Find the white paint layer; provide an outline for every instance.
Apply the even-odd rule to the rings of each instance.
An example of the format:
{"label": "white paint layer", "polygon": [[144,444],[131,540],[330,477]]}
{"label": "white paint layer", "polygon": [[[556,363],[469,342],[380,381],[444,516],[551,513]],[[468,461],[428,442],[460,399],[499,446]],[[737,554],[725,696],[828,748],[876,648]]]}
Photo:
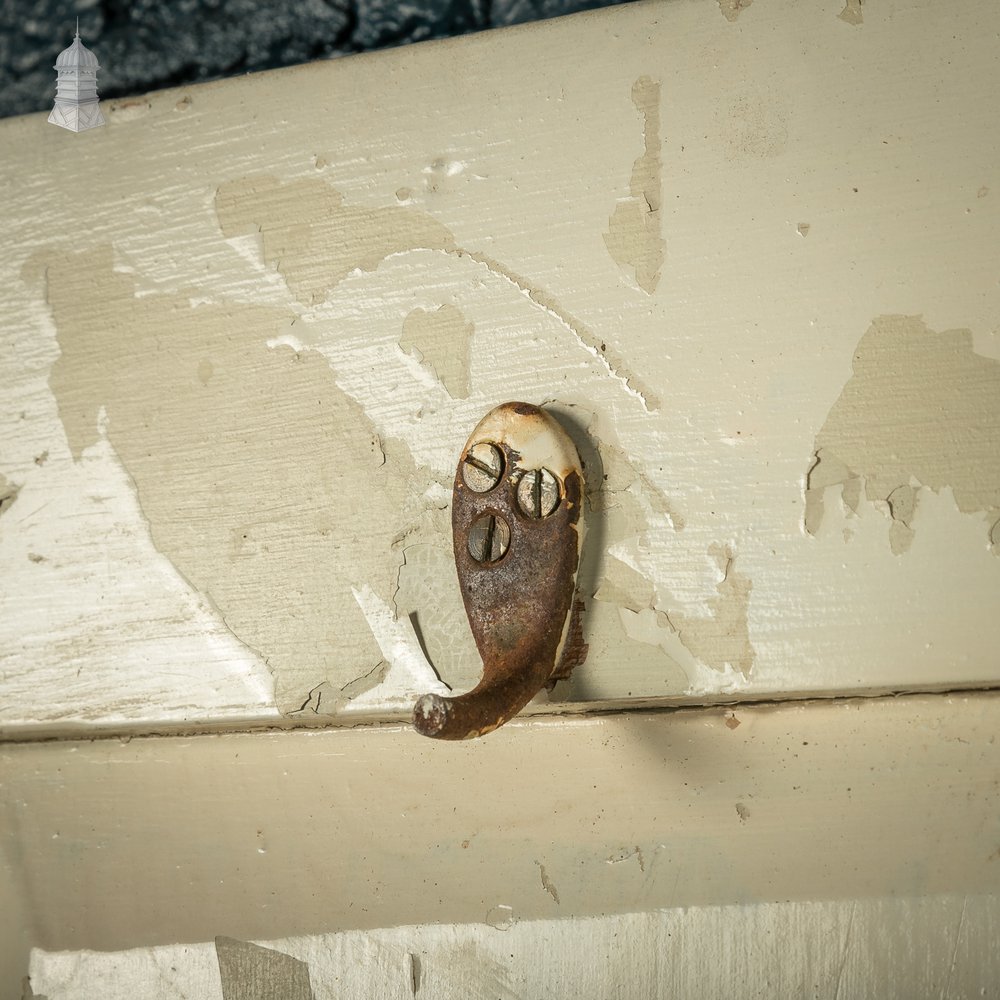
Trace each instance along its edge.
{"label": "white paint layer", "polygon": [[[408,1000],[425,995],[441,1000],[548,997],[557,1000],[585,997],[697,997],[714,1000],[733,998],[811,997],[820,1000],[874,998],[889,1000],[958,1000],[993,996],[1000,977],[1000,898],[974,895],[700,907],[572,920],[511,921],[500,928],[486,924],[414,926],[258,942],[306,963],[315,1000],[334,1000],[346,996]],[[92,952],[32,953],[31,986],[52,1000],[135,1000],[180,1000],[187,997],[223,1000],[214,943],[203,943],[110,953]]]}

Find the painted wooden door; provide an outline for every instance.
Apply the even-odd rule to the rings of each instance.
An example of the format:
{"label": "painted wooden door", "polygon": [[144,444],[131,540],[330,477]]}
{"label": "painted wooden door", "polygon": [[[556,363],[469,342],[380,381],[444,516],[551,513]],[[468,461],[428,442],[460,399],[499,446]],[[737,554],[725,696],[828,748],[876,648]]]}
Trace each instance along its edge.
{"label": "painted wooden door", "polygon": [[[849,901],[900,895],[911,928],[923,899],[949,897],[929,920],[960,920],[936,958],[954,996],[986,968],[966,907],[995,923],[997,825],[993,696],[1000,673],[1000,180],[999,77],[987,3],[677,0],[628,6],[537,25],[105,103],[107,126],[74,135],[33,116],[0,122],[2,368],[0,372],[0,731],[9,746],[4,852],[12,940],[54,951],[208,942],[216,935],[262,940],[401,924],[468,923],[506,906],[526,920],[679,907],[826,901],[837,920],[878,920]],[[416,696],[439,682],[462,691],[479,675],[450,556],[450,483],[465,436],[490,407],[512,397],[547,406],[573,435],[586,466],[588,534],[580,580],[588,661],[512,727],[471,748],[430,749],[402,728]],[[154,831],[168,830],[140,907]],[[322,821],[307,789],[317,768],[324,791]],[[897,827],[885,803],[922,817]],[[830,705],[752,706],[818,696]],[[113,906],[85,918],[108,885]],[[847,975],[847,944],[828,968]],[[592,716],[610,708],[634,712],[620,721]],[[220,889],[196,908],[217,869]]]}

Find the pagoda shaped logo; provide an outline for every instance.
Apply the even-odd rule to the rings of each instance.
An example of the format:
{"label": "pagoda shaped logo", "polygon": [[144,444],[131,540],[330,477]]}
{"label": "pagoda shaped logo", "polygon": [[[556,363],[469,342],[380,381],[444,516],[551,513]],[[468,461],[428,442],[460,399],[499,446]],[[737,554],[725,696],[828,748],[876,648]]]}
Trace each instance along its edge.
{"label": "pagoda shaped logo", "polygon": [[48,118],[48,122],[76,132],[106,124],[99,105],[96,78],[99,65],[96,55],[81,43],[78,22],[73,43],[59,54],[54,67],[57,71],[57,90],[54,106]]}

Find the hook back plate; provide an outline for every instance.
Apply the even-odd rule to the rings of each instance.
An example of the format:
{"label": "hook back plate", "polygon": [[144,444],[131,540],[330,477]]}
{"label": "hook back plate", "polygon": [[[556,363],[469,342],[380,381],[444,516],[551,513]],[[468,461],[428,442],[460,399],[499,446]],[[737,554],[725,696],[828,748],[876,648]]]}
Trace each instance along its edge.
{"label": "hook back plate", "polygon": [[472,433],[462,453],[454,481],[452,514],[454,550],[458,577],[472,632],[483,660],[483,679],[474,690],[454,698],[426,694],[416,705],[413,725],[422,734],[444,739],[468,739],[493,731],[518,712],[547,684],[565,675],[585,654],[579,624],[580,608],[574,597],[584,531],[582,467],[574,444],[554,418],[533,404],[510,402],[491,410]]}

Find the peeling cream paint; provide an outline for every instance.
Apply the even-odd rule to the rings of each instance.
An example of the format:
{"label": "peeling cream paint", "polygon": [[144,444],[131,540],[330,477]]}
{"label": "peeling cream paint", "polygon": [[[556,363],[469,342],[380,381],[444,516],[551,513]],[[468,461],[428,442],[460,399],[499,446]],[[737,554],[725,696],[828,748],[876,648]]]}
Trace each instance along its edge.
{"label": "peeling cream paint", "polygon": [[270,175],[256,175],[225,183],[216,192],[215,209],[222,232],[234,243],[247,236],[259,237],[265,266],[278,271],[301,304],[320,304],[344,278],[358,270],[373,271],[391,255],[417,250],[434,250],[475,261],[518,288],[520,292],[559,321],[649,411],[659,408],[659,399],[652,387],[627,367],[624,357],[608,349],[607,341],[561,307],[552,294],[484,252],[458,246],[452,233],[425,211],[407,206],[376,207],[345,205],[343,195],[319,178],[284,182]]}
{"label": "peeling cream paint", "polygon": [[912,524],[919,496],[917,490],[909,485],[900,485],[886,498],[892,522],[889,535],[890,546],[894,554],[899,555],[906,551],[912,542],[915,533]]}
{"label": "peeling cream paint", "polygon": [[447,228],[419,209],[401,206],[371,208],[346,205],[341,194],[319,177],[283,183],[270,175],[258,175],[221,184],[216,194],[215,207],[221,229],[226,237],[260,233],[264,260],[280,273],[297,299],[307,306],[324,300],[330,290],[355,269],[373,271],[388,255],[414,248],[453,249],[455,240]]}
{"label": "peeling cream paint", "polygon": [[718,4],[721,12],[728,21],[733,22],[737,19],[741,11],[751,6],[753,0],[718,0]]}
{"label": "peeling cream paint", "polygon": [[[553,695],[565,701],[582,701],[629,696],[640,691],[683,692],[689,685],[688,670],[677,660],[675,646],[679,645],[675,633],[663,627],[663,615],[650,609],[635,613],[627,608],[601,600],[589,601],[583,620],[584,636],[590,647],[587,661],[575,669],[569,680],[557,686]],[[615,665],[612,671],[605,669],[608,663]]]}
{"label": "peeling cream paint", "polygon": [[862,7],[865,0],[845,0],[845,6],[838,15],[840,19],[851,25],[859,25],[863,23],[863,14]]}
{"label": "peeling cream paint", "polygon": [[[5,613],[0,616],[0,676],[4,676],[6,698],[0,709],[0,726],[73,720],[125,723],[152,718],[167,723],[193,719],[274,718],[274,679],[262,660],[233,636],[209,601],[190,586],[166,557],[156,550],[132,480],[108,440],[106,416],[99,410],[97,421],[98,440],[73,461],[59,430],[54,399],[51,404],[55,426],[49,459],[26,477],[17,502],[0,522],[0,563],[10,571],[19,563],[29,563],[32,571],[1,597]],[[19,668],[19,661],[31,664],[28,671]]]}
{"label": "peeling cream paint", "polygon": [[[631,646],[629,657],[641,662],[652,677],[661,677],[671,688],[688,689],[700,682],[700,664],[725,675],[735,672],[741,681],[748,678],[756,658],[749,634],[748,615],[752,581],[733,568],[735,556],[731,548],[714,543],[707,551],[722,574],[715,593],[704,601],[708,614],[682,610],[675,597],[630,562],[626,550],[642,551],[649,544],[644,535],[656,524],[668,520],[677,531],[686,523],[669,499],[653,485],[648,476],[636,469],[622,449],[603,439],[593,415],[577,406],[559,408],[572,415],[572,424],[583,423],[587,433],[575,437],[587,470],[588,505],[601,522],[602,553],[585,552],[580,577],[584,595],[594,597],[585,620],[585,634],[596,652],[602,644],[591,637],[609,631],[618,634],[618,658],[624,642]],[[583,665],[568,690],[588,691],[587,664]],[[617,606],[619,619],[614,623],[600,608],[601,603]]]}
{"label": "peeling cream paint", "polygon": [[[110,247],[78,255],[51,253],[33,260],[28,275],[46,272],[46,292],[62,351],[51,371],[50,383],[74,458],[98,438],[97,411],[106,407],[109,439],[133,481],[154,543],[191,585],[209,599],[235,637],[263,657],[274,674],[278,708],[285,712],[300,709],[310,691],[325,679],[338,689],[369,673],[383,657],[350,590],[358,567],[365,564],[372,586],[388,597],[395,580],[398,558],[390,546],[399,524],[419,515],[427,485],[403,447],[379,440],[360,407],[338,388],[326,359],[317,353],[267,348],[267,340],[286,330],[293,318],[281,310],[229,303],[191,307],[186,297],[155,294],[136,299],[131,277],[114,271]],[[345,492],[345,484],[367,483],[364,495]],[[133,391],[136,385],[159,387],[155,396]]]}
{"label": "peeling cream paint", "polygon": [[[382,658],[373,650],[369,633],[359,627],[333,637],[322,628],[344,595],[323,585],[310,560],[329,545],[344,561],[326,563],[332,575],[350,585],[348,565],[355,562],[364,532],[350,521],[342,526],[354,539],[345,547],[335,538],[324,539],[317,551],[307,533],[297,556],[288,550],[298,529],[253,516],[250,486],[263,486],[249,468],[284,469],[264,477],[284,493],[298,481],[294,469],[310,465],[308,432],[302,427],[301,453],[277,461],[271,453],[281,445],[264,413],[234,414],[239,399],[266,400],[270,419],[280,414],[282,400],[321,398],[337,379],[336,360],[327,372],[292,327],[296,314],[234,304],[218,305],[203,296],[147,294],[137,299],[131,276],[115,271],[99,252],[80,267],[48,257],[26,269],[38,281],[42,267],[49,267],[48,302],[65,346],[50,380],[71,445],[86,440],[93,407],[108,403],[110,437],[135,481],[155,542],[192,585],[212,601],[232,634],[265,659],[275,676],[278,705],[284,713],[326,714],[363,695],[382,678]],[[196,413],[218,410],[230,435],[246,435],[240,445],[253,447],[242,477],[243,501],[228,476],[221,511],[212,497],[199,512],[202,521],[224,520],[229,543],[229,567],[216,544],[195,539],[197,518],[182,518],[192,507],[183,489],[171,489],[156,465],[165,453],[191,479],[202,469],[204,483],[185,483],[196,495],[220,468],[237,466],[217,447],[215,459],[192,454],[181,438],[190,431],[198,442],[218,436],[197,425]],[[159,349],[169,349],[172,361],[189,358],[196,390],[177,377],[184,389],[170,392],[153,421],[140,400],[125,400],[128,379],[151,379]],[[385,451],[359,408],[341,395],[335,399],[330,421],[338,431],[351,427],[369,446],[347,460],[353,476],[370,460],[376,468],[386,464]],[[480,261],[566,324],[557,304],[494,261]],[[324,459],[309,474],[326,492],[330,512],[343,502],[330,491],[339,457],[325,449]],[[91,331],[103,325],[126,329],[137,324],[142,333],[117,339],[103,358]],[[301,296],[319,294],[316,276],[297,274],[295,260],[282,273]],[[398,566],[399,516],[388,509],[383,518],[398,525],[386,552],[390,571]],[[390,470],[401,492],[414,481],[411,461]],[[280,260],[266,255],[282,242],[262,241],[266,265],[279,268]],[[306,381],[282,386],[284,365]],[[77,296],[82,301],[84,319],[72,316],[68,303]],[[229,208],[224,197],[219,211],[224,227],[235,197],[231,190]],[[652,491],[649,504],[666,512],[665,501]],[[196,327],[209,329],[207,341],[196,345]],[[422,504],[434,483],[421,481],[419,493]],[[297,197],[310,197],[317,192],[311,183]],[[371,251],[370,261],[385,250],[384,242]],[[329,536],[333,526],[327,521],[318,533]],[[390,587],[371,581],[384,597]],[[580,340],[580,328],[570,319],[568,324]],[[265,615],[265,595],[275,603]],[[288,417],[282,414],[280,422],[287,434]],[[336,659],[336,668],[328,667],[324,658]],[[231,240],[245,238],[229,228]],[[630,482],[643,477],[632,469]],[[289,595],[301,604],[289,608]],[[462,318],[457,308],[447,319]]]}
{"label": "peeling cream paint", "polygon": [[720,672],[732,667],[748,678],[755,660],[755,652],[750,640],[748,624],[748,615],[752,581],[734,569],[735,555],[730,547],[714,543],[709,549],[709,555],[715,560],[723,577],[717,585],[717,595],[706,602],[710,611],[710,616],[696,616],[681,612],[671,613],[669,617],[670,623],[677,631],[681,641],[698,660]]}
{"label": "peeling cream paint", "polygon": [[895,555],[907,552],[919,524],[918,505],[921,488],[937,492],[950,487],[959,511],[967,514],[986,513],[988,538],[996,548],[992,533],[1000,511],[1000,362],[973,352],[972,332],[962,328],[937,333],[927,328],[919,316],[888,315],[877,318],[859,342],[853,358],[853,373],[817,434],[813,462],[806,476],[804,527],[813,536],[821,529],[829,490],[839,488],[846,511],[857,513],[863,484],[867,501],[881,506],[890,519],[889,542]]}
{"label": "peeling cream paint", "polygon": [[619,606],[619,617],[626,634],[631,639],[652,646],[660,646],[665,656],[670,659],[669,647],[671,635],[676,633],[667,614],[652,607],[643,608],[638,611],[632,611],[625,607]]}
{"label": "peeling cream paint", "polygon": [[[441,997],[444,983],[457,980],[463,984],[461,991],[464,1000],[528,1000],[527,996],[516,988],[516,979],[512,972],[509,961],[491,954],[492,949],[486,947],[483,941],[468,935],[463,941],[459,935],[449,935],[450,939],[439,952],[434,968],[428,967],[428,982],[424,988],[427,996],[435,998]],[[442,968],[449,970],[442,975]]]}
{"label": "peeling cream paint", "polygon": [[637,863],[641,872],[645,874],[646,868],[645,858],[642,849],[638,845],[631,848],[623,848],[609,856],[605,862],[610,865],[622,863],[634,859]]}
{"label": "peeling cream paint", "polygon": [[451,527],[441,530],[441,540],[438,544],[423,542],[407,546],[403,551],[404,560],[399,570],[398,585],[394,599],[396,614],[399,618],[414,617],[421,643],[436,673],[453,689],[460,692],[472,689],[479,681],[482,673],[480,656],[470,629],[459,586],[452,547],[446,543]]}
{"label": "peeling cream paint", "polygon": [[655,589],[653,583],[633,568],[622,561],[610,556],[605,563],[600,584],[593,596],[596,600],[615,604],[635,614],[654,607]]}
{"label": "peeling cream paint", "polygon": [[474,325],[466,320],[458,308],[446,302],[432,313],[419,308],[411,311],[404,320],[399,343],[400,348],[425,364],[453,398],[464,399],[469,397],[469,351]]}
{"label": "peeling cream paint", "polygon": [[650,412],[659,409],[661,402],[659,395],[650,383],[628,367],[624,354],[608,348],[607,339],[602,339],[578,319],[563,308],[552,294],[512,270],[496,259],[479,251],[460,249],[452,252],[457,256],[464,257],[486,266],[490,272],[512,283],[533,302],[541,307],[569,330],[581,345],[605,367],[610,375],[622,383],[627,392],[641,402],[645,411]]}
{"label": "peeling cream paint", "polygon": [[655,292],[664,260],[664,243],[661,230],[660,82],[643,75],[634,82],[631,95],[633,103],[643,122],[644,151],[634,162],[629,186],[630,196],[619,200],[611,217],[604,241],[610,255],[621,268],[633,275],[638,286],[649,295]]}
{"label": "peeling cream paint", "polygon": [[373,635],[386,661],[389,665],[377,691],[369,690],[354,698],[349,705],[351,710],[392,710],[409,711],[419,696],[430,693],[446,696],[451,693],[450,688],[442,682],[426,658],[408,617],[397,617],[389,603],[383,600],[368,585],[353,589],[353,595],[364,614]]}

